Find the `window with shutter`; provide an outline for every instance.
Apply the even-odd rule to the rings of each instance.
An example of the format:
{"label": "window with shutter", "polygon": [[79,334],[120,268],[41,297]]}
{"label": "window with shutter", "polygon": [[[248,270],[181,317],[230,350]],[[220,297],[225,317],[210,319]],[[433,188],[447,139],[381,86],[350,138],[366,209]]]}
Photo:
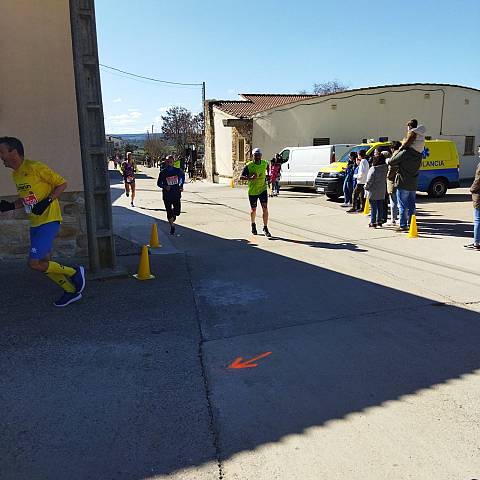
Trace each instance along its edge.
{"label": "window with shutter", "polygon": [[313,146],[319,146],[326,145],[330,145],[330,138],[314,138],[313,141]]}
{"label": "window with shutter", "polygon": [[475,137],[476,136],[466,136],[465,139],[465,146],[464,155],[475,155],[474,149]]}

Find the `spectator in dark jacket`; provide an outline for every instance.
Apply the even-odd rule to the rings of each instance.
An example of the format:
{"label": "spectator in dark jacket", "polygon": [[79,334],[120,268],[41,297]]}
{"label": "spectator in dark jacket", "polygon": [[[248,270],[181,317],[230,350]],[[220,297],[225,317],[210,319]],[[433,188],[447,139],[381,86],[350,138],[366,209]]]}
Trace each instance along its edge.
{"label": "spectator in dark jacket", "polygon": [[387,166],[385,162],[385,157],[377,148],[374,153],[372,164],[368,172],[367,179],[365,186],[365,190],[370,203],[371,211],[371,220],[369,226],[375,228],[378,226],[382,226],[384,219],[384,213],[383,213],[386,188]]}
{"label": "spectator in dark jacket", "polygon": [[[472,193],[473,206],[474,210],[474,242],[471,244],[465,245],[465,247],[471,249],[480,250],[480,163],[479,163],[476,170],[474,182],[472,184],[470,188],[470,192]],[[478,153],[480,157],[480,144],[478,147]]]}
{"label": "spectator in dark jacket", "polygon": [[[389,198],[390,214],[390,221],[386,224],[390,226],[395,226],[398,219],[399,212],[398,203],[397,192],[397,188],[395,184],[396,177],[398,172],[398,166],[389,165],[387,175],[387,193]],[[393,141],[390,150],[390,154],[386,161],[388,165],[391,157],[400,149],[401,143],[397,141]]]}
{"label": "spectator in dark jacket", "polygon": [[370,167],[367,157],[365,148],[358,152],[358,157],[356,161],[358,168],[354,172],[354,180],[356,180],[356,185],[354,189],[353,194],[352,207],[346,211],[348,213],[358,213],[364,211],[365,203],[365,193],[364,189],[367,177],[368,171]]}
{"label": "spectator in dark jacket", "polygon": [[349,155],[347,166],[345,170],[345,177],[343,187],[344,199],[344,203],[340,206],[345,207],[352,206],[353,193],[354,185],[354,171],[356,167],[357,152],[351,151]]}
{"label": "spectator in dark jacket", "polygon": [[408,231],[411,217],[415,212],[416,192],[418,184],[418,172],[420,168],[422,160],[422,153],[424,149],[426,128],[422,125],[418,125],[417,119],[412,119],[407,124],[407,134],[401,144],[400,151],[389,160],[388,164],[392,166],[398,166],[395,184],[397,188],[397,195],[400,213],[400,225],[397,230],[400,232]]}

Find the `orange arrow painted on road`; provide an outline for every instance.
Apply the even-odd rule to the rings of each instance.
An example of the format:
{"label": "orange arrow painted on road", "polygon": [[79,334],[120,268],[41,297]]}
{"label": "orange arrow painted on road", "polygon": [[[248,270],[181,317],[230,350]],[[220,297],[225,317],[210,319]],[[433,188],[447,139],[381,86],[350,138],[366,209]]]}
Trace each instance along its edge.
{"label": "orange arrow painted on road", "polygon": [[233,369],[253,368],[258,366],[258,364],[254,363],[253,362],[270,355],[273,353],[271,352],[266,352],[262,354],[249,360],[245,360],[241,357],[236,358],[229,366],[228,368]]}

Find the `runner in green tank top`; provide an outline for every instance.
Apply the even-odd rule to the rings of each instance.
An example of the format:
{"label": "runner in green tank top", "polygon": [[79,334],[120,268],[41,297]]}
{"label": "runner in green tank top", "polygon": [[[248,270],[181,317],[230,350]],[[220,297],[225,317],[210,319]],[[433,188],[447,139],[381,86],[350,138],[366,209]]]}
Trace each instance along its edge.
{"label": "runner in green tank top", "polygon": [[268,229],[268,204],[267,182],[268,162],[262,159],[262,154],[259,148],[255,148],[252,152],[253,156],[253,160],[245,165],[240,178],[243,180],[248,180],[248,192],[251,209],[251,226],[252,232],[255,236],[257,234],[256,223],[255,223],[257,204],[259,199],[263,212],[263,221],[264,225],[263,230],[266,237],[272,237]]}

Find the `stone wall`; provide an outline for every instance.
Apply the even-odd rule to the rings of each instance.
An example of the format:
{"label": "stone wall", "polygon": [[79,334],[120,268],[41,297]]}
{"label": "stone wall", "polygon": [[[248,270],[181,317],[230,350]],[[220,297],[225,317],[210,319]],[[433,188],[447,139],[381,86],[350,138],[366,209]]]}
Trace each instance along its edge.
{"label": "stone wall", "polygon": [[[83,257],[88,256],[88,245],[84,196],[83,192],[66,192],[61,195],[60,200],[63,222],[58,236],[54,243],[53,257]],[[13,211],[0,214],[0,259],[27,258],[30,246],[29,233],[29,222],[26,214],[23,209]],[[3,198],[12,202],[17,197]]]}
{"label": "stone wall", "polygon": [[215,132],[214,125],[213,108],[214,102],[206,100],[204,104],[205,132],[205,156],[204,154],[205,161],[206,179],[210,181],[214,181],[215,165]]}
{"label": "stone wall", "polygon": [[[242,126],[232,127],[232,151],[233,173],[233,179],[235,184],[242,183],[240,184],[246,183],[238,180],[246,163],[251,160],[253,128],[253,120],[245,121],[245,125]],[[245,138],[245,160],[238,159],[238,150],[237,146],[239,137]]]}

